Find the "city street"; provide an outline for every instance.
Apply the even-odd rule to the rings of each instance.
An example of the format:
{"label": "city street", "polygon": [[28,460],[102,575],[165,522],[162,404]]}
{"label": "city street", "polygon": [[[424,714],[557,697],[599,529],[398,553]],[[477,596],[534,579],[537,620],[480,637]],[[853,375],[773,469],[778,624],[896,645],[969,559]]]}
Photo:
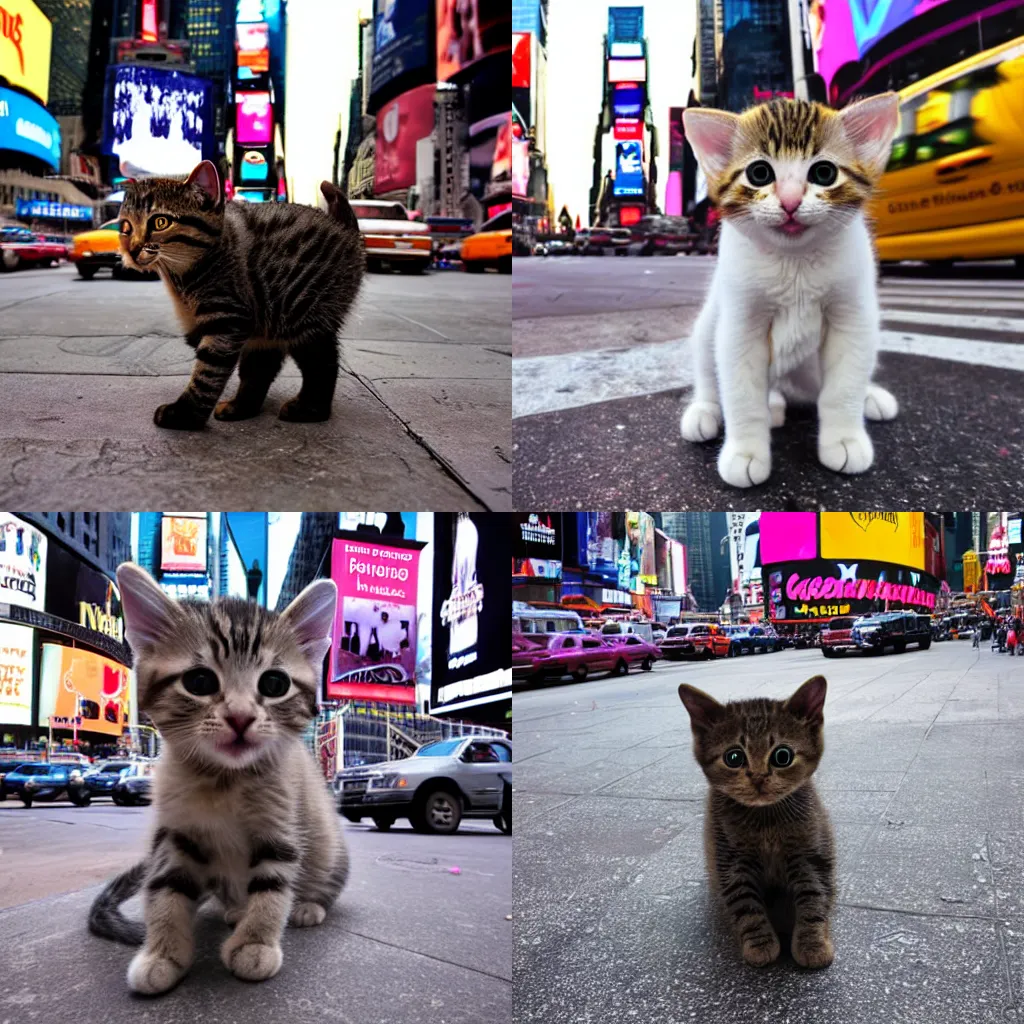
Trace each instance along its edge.
{"label": "city street", "polygon": [[[87,911],[101,883],[143,854],[152,808],[118,808],[104,800],[82,809],[65,803],[24,808],[18,800],[0,802],[0,908],[0,951],[5,969],[0,1021],[22,1024],[58,1024],[204,1021],[213,1024],[268,1024],[282,1020],[302,1024],[478,1024],[482,1020],[508,1020],[512,1001],[511,840],[488,823],[466,823],[455,836],[420,835],[400,821],[389,833],[341,821],[353,860],[350,879],[334,909],[321,927],[285,931],[284,965],[276,977],[258,985],[236,980],[222,965],[216,952],[228,929],[210,910],[200,915],[197,962],[177,989],[150,1002],[130,995],[124,978],[133,950],[88,934]],[[126,903],[125,916],[140,916],[139,900]]]}
{"label": "city street", "polygon": [[[701,663],[657,663],[653,672],[518,692],[514,698],[519,747],[515,790],[517,829],[514,875],[517,1020],[523,1024],[577,1024],[632,1020],[676,1024],[718,1021],[762,1021],[768,1024],[911,1024],[991,1024],[1024,1020],[1024,767],[1024,659],[972,648],[969,642],[949,641],[900,654],[827,660],[815,648]],[[777,963],[761,970],[744,965],[731,938],[712,928],[703,866],[702,819],[707,784],[692,755],[689,719],[675,691],[684,680],[722,699],[788,696],[804,680],[821,672],[830,680],[825,713],[825,756],[815,777],[838,834],[840,898],[834,925],[835,962],[827,971],[802,971],[785,952]]]}
{"label": "city street", "polygon": [[327,510],[343,493],[396,502],[415,494],[422,508],[511,510],[510,383],[510,295],[507,277],[439,271],[420,276],[368,274],[360,300],[344,331],[343,365],[330,422],[309,424],[283,423],[276,418],[281,403],[297,392],[301,375],[289,359],[259,418],[238,422],[211,421],[200,433],[165,431],[152,424],[156,406],[175,399],[188,379],[193,354],[184,342],[165,287],[160,281],[114,280],[105,272],[84,282],[69,263],[54,269],[26,269],[0,276],[0,463],[7,467],[0,479],[0,495],[14,503],[65,498],[80,507],[113,507],[185,501],[240,508],[293,507]]}
{"label": "city street", "polygon": [[681,440],[678,420],[693,381],[687,336],[706,294],[715,258],[678,256],[673,258],[531,258],[515,260],[513,283],[514,346],[513,391],[515,492],[524,503],[566,508],[618,508],[627,502],[694,510],[746,507],[752,494],[773,507],[912,507],[946,493],[998,503],[1016,493],[1024,438],[1024,284],[1011,263],[960,265],[948,271],[909,265],[893,268],[882,278],[883,342],[877,379],[895,393],[902,407],[896,421],[868,425],[875,447],[875,466],[863,476],[842,476],[817,463],[815,410],[790,410],[786,425],[773,432],[773,470],[768,483],[745,493],[723,484],[715,467],[721,440],[697,446]]}

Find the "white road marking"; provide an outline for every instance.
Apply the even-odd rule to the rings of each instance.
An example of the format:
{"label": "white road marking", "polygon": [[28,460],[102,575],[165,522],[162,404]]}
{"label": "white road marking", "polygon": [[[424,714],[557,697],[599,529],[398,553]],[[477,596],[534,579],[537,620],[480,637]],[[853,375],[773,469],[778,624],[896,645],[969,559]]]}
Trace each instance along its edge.
{"label": "white road marking", "polygon": [[902,322],[951,328],[980,329],[1017,334],[1024,338],[1024,319],[993,316],[959,314],[955,313],[935,313],[920,311],[890,309],[883,303],[883,320],[897,320]]}

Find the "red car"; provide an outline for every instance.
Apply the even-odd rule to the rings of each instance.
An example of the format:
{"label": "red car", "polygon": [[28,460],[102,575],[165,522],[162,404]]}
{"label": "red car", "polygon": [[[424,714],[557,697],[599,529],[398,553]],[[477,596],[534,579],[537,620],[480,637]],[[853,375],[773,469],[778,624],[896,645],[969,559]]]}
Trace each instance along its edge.
{"label": "red car", "polygon": [[569,674],[576,682],[583,682],[591,672],[609,672],[615,670],[620,662],[627,666],[625,657],[599,637],[580,633],[550,633],[546,634],[516,634],[513,640],[512,666],[513,680],[538,681],[546,677],[560,678]]}
{"label": "red car", "polygon": [[822,626],[820,633],[821,650],[824,656],[829,658],[844,655],[849,651],[857,650],[858,646],[852,638],[853,617],[832,618],[827,625]]}
{"label": "red car", "polygon": [[639,664],[644,671],[650,671],[653,667],[654,662],[663,656],[659,648],[655,645],[634,634],[621,634],[602,637],[605,643],[616,651],[618,659],[613,670],[618,674],[623,674],[628,671],[630,667]]}
{"label": "red car", "polygon": [[687,657],[701,657],[709,659],[728,656],[731,640],[718,625],[698,623],[677,625],[670,627],[665,637],[659,644],[662,656],[668,659],[677,660]]}
{"label": "red car", "polygon": [[67,257],[67,249],[65,245],[48,241],[21,226],[2,226],[0,230],[0,271],[13,271],[21,265],[34,264],[49,266],[55,266],[59,260]]}

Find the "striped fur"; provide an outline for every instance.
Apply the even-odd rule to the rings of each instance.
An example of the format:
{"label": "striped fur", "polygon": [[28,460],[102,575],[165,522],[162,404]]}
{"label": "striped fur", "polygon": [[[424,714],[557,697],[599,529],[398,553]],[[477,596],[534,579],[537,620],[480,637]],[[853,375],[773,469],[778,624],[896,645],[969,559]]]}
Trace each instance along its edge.
{"label": "striped fur", "polygon": [[[691,718],[695,755],[710,784],[705,816],[705,851],[711,887],[747,962],[758,967],[776,959],[781,951],[779,932],[790,934],[792,957],[804,967],[825,967],[834,959],[829,926],[836,892],[834,839],[829,818],[811,779],[823,753],[822,712],[827,682],[818,675],[803,685],[788,701],[748,700],[721,705],[710,696],[684,684],[678,690]],[[768,758],[782,743],[794,752],[792,766],[774,768]],[[745,752],[745,763],[740,769],[726,766],[724,754],[737,746]]]}
{"label": "striped fur", "polygon": [[[159,426],[176,429],[199,429],[212,413],[223,421],[257,416],[286,356],[291,356],[303,374],[300,393],[282,405],[280,419],[295,421],[317,421],[329,418],[339,366],[338,334],[359,291],[364,270],[364,249],[357,221],[343,193],[328,182],[322,183],[329,213],[294,204],[223,202],[213,166],[204,162],[186,182],[157,178],[139,180],[127,186],[122,206],[120,244],[124,260],[135,268],[158,271],[170,293],[189,345],[196,351],[189,385],[175,402],[158,408],[154,419]],[[240,385],[231,400],[219,400],[237,364]]]}
{"label": "striped fur", "polygon": [[[220,951],[225,965],[237,976],[256,981],[272,976],[282,966],[281,937],[286,922],[296,926],[320,925],[347,880],[348,856],[323,777],[301,738],[313,715],[337,590],[330,581],[316,581],[280,616],[246,601],[171,602],[140,568],[126,563],[118,572],[128,637],[136,657],[140,705],[160,731],[164,746],[154,779],[155,826],[149,856],[113,880],[95,900],[88,923],[94,933],[126,943],[142,942],[142,928],[122,916],[118,906],[140,889],[144,892],[145,943],[128,970],[132,990],[152,994],[170,989],[185,974],[193,958],[192,923],[200,902],[216,897],[224,907],[225,919],[236,927]],[[200,668],[216,674],[219,689],[209,696],[193,696],[183,687],[183,673]],[[268,670],[285,673],[293,684],[283,697],[266,697],[257,690],[260,676]],[[238,722],[248,746],[238,750]]]}

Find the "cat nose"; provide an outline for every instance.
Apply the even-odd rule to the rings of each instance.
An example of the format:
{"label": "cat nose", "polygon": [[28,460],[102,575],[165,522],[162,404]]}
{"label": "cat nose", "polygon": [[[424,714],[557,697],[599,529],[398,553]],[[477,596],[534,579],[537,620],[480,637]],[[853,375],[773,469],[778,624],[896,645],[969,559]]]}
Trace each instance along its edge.
{"label": "cat nose", "polygon": [[244,716],[236,715],[228,715],[224,717],[226,721],[236,733],[240,739],[249,727],[255,720],[255,716],[249,715]]}
{"label": "cat nose", "polygon": [[778,195],[779,201],[782,208],[788,216],[792,216],[802,203],[803,195],[792,192],[783,192]]}

